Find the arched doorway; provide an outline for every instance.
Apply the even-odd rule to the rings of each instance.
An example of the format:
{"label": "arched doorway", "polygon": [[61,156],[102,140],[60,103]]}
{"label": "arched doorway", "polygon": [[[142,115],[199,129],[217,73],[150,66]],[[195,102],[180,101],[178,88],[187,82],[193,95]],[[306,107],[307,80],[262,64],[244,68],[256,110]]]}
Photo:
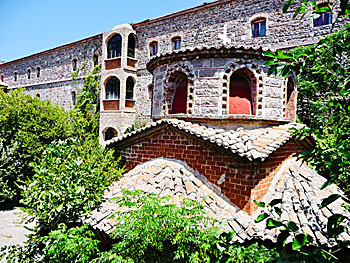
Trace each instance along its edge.
{"label": "arched doorway", "polygon": [[105,141],[110,140],[117,136],[117,131],[113,128],[109,128],[105,131],[104,136]]}
{"label": "arched doorway", "polygon": [[253,114],[252,103],[251,89],[250,84],[246,77],[236,72],[231,75],[230,79],[229,102],[229,114],[240,114],[251,115]]}

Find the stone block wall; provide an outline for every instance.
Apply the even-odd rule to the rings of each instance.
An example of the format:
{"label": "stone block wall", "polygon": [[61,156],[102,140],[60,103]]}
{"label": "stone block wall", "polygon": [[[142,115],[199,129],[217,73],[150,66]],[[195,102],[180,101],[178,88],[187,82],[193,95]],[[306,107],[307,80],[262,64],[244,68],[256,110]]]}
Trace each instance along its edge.
{"label": "stone block wall", "polygon": [[[116,157],[122,156],[125,165],[128,171],[132,170],[137,165],[159,157],[177,159],[186,162],[190,167],[204,175],[212,183],[220,187],[223,193],[235,204],[250,214],[257,208],[254,204],[252,200],[261,200],[269,188],[274,177],[277,173],[285,160],[295,153],[299,153],[303,150],[301,144],[293,140],[286,144],[278,150],[264,162],[248,162],[246,159],[237,157],[222,150],[209,145],[186,135],[170,130],[166,132],[161,132],[155,133],[139,142],[116,151]],[[225,182],[219,185],[218,182],[223,175],[225,175]]]}
{"label": "stone block wall", "polygon": [[187,103],[187,117],[194,117],[225,118],[229,116],[228,102],[230,81],[230,77],[233,72],[242,71],[242,74],[247,75],[252,81],[251,89],[252,93],[253,112],[255,116],[266,119],[277,120],[281,120],[286,119],[286,97],[284,93],[286,92],[286,82],[285,78],[272,76],[267,77],[267,70],[263,65],[265,61],[261,59],[247,58],[210,58],[206,59],[198,59],[171,63],[157,67],[153,73],[154,77],[153,107],[152,110],[154,119],[169,116],[168,107],[169,109],[166,91],[169,85],[168,81],[170,76],[175,72],[184,72],[187,76],[189,80]]}
{"label": "stone block wall", "polygon": [[[93,56],[96,55],[101,59],[102,51],[102,36],[98,35],[93,37],[76,42],[36,54],[28,57],[5,63],[0,65],[0,76],[4,75],[4,82],[12,89],[19,87],[24,87],[30,95],[36,96],[38,93],[42,99],[50,99],[66,109],[71,107],[72,101],[71,92],[81,88],[81,80],[78,84],[72,80],[72,61],[76,58],[78,70],[82,66],[85,61],[87,71],[90,72],[93,67]],[[78,73],[79,78],[83,77],[82,70]],[[37,69],[40,68],[40,77],[37,76]],[[14,80],[14,73],[17,73],[17,81]],[[32,71],[28,80],[28,70]]]}

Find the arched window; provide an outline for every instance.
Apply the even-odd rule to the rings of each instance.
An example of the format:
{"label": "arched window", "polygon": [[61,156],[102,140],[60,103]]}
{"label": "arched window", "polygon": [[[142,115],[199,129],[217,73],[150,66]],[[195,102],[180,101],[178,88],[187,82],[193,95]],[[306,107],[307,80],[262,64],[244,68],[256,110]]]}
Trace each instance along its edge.
{"label": "arched window", "polygon": [[27,78],[30,79],[31,77],[31,70],[29,68],[27,71]]}
{"label": "arched window", "polygon": [[40,67],[37,67],[36,72],[37,78],[41,77],[40,76],[41,71]]}
{"label": "arched window", "polygon": [[93,67],[99,66],[98,65],[98,56],[96,53],[93,57]]}
{"label": "arched window", "polygon": [[1,82],[4,82],[4,75],[1,75]]}
{"label": "arched window", "polygon": [[122,46],[122,36],[118,34],[116,34],[108,41],[107,50],[107,54],[108,58],[112,58],[119,57],[121,56]]}
{"label": "arched window", "polygon": [[128,77],[126,83],[126,100],[133,100],[134,96],[134,87],[135,83],[133,78],[132,77]]}
{"label": "arched window", "polygon": [[170,113],[172,114],[176,114],[181,113],[186,114],[187,95],[188,87],[188,79],[186,75],[182,72],[176,72],[170,77],[169,81],[169,85],[173,85],[174,93],[171,106],[171,110]]}
{"label": "arched window", "polygon": [[77,71],[77,59],[73,59],[72,62],[72,69],[73,71]]}
{"label": "arched window", "polygon": [[266,18],[259,18],[254,20],[253,20],[251,25],[252,31],[252,36],[255,37],[259,37],[266,36]]}
{"label": "arched window", "polygon": [[76,104],[76,93],[77,92],[73,91],[71,92],[72,104],[74,107]]}
{"label": "arched window", "polygon": [[18,79],[18,73],[16,71],[14,74],[14,81],[16,82]]}
{"label": "arched window", "polygon": [[154,41],[150,43],[150,48],[149,46],[150,50],[150,56],[154,56],[158,54],[158,42],[156,41]]}
{"label": "arched window", "polygon": [[40,99],[41,95],[40,97],[40,93],[38,93],[37,92],[36,97]]}
{"label": "arched window", "polygon": [[175,50],[180,50],[181,48],[181,37],[174,37],[172,40],[172,49]]}
{"label": "arched window", "polygon": [[246,77],[240,74],[238,73],[240,72],[236,72],[231,75],[230,80],[229,103],[229,114],[241,114],[252,115],[253,112],[252,105],[251,89],[250,84]]}
{"label": "arched window", "polygon": [[135,58],[136,42],[136,36],[133,34],[129,34],[128,39],[128,52],[127,56],[133,58]]}
{"label": "arched window", "polygon": [[120,81],[118,78],[114,77],[113,77],[109,79],[106,84],[106,99],[110,99],[119,100],[120,96]]}
{"label": "arched window", "polygon": [[327,12],[321,13],[320,12],[319,17],[313,19],[313,23],[314,27],[322,26],[325,25],[332,24],[332,16],[331,9],[328,4],[329,3],[326,3],[318,5],[318,8],[321,8],[327,10]]}
{"label": "arched window", "polygon": [[104,137],[105,141],[110,140],[117,136],[117,132],[116,130],[112,128],[108,128],[105,132]]}

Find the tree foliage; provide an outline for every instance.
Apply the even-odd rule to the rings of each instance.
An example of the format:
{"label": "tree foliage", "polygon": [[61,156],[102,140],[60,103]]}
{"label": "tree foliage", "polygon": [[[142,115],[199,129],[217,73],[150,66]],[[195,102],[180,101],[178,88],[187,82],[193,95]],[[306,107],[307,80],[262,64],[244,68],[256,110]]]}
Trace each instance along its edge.
{"label": "tree foliage", "polygon": [[30,163],[40,158],[47,144],[60,139],[65,139],[73,135],[75,132],[74,120],[76,116],[73,112],[69,111],[68,112],[56,105],[52,105],[50,101],[41,101],[38,97],[33,98],[25,93],[23,89],[18,89],[8,94],[0,89],[0,135],[1,147],[0,182],[0,203],[11,200],[18,202],[20,195],[17,185],[29,178],[33,175],[33,169]]}

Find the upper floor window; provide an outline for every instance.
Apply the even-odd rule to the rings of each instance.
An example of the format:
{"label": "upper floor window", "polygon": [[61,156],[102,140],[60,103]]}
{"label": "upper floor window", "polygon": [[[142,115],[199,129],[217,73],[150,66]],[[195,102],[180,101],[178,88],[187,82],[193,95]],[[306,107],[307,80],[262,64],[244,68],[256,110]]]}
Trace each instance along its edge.
{"label": "upper floor window", "polygon": [[313,23],[314,27],[320,26],[327,25],[332,23],[332,15],[331,10],[328,5],[329,4],[323,4],[325,5],[320,5],[317,7],[323,10],[321,11],[327,11],[319,14],[319,17],[313,19]]}
{"label": "upper floor window", "polygon": [[96,53],[93,57],[93,67],[99,66],[98,65],[98,56]]}
{"label": "upper floor window", "polygon": [[41,77],[40,76],[41,71],[40,67],[37,67],[36,72],[37,78]]}
{"label": "upper floor window", "polygon": [[29,68],[27,71],[27,78],[30,79],[31,77],[31,70]]}
{"label": "upper floor window", "polygon": [[106,99],[114,99],[119,100],[120,96],[120,80],[118,79],[119,78],[113,77],[109,79],[106,84]]}
{"label": "upper floor window", "polygon": [[157,55],[158,53],[158,42],[154,41],[155,42],[151,42],[150,45],[150,55],[153,56]]}
{"label": "upper floor window", "polygon": [[127,56],[133,58],[135,58],[136,44],[136,36],[133,34],[129,34],[128,39],[128,52]]}
{"label": "upper floor window", "polygon": [[18,73],[16,71],[14,74],[14,81],[16,82],[18,79]]}
{"label": "upper floor window", "polygon": [[4,83],[4,75],[1,75],[1,79],[0,77],[2,83],[3,81]]}
{"label": "upper floor window", "polygon": [[266,36],[266,18],[259,18],[255,20],[253,20],[251,25],[252,29],[252,36],[255,37],[259,37]]}
{"label": "upper floor window", "polygon": [[73,59],[72,62],[72,69],[73,71],[77,71],[77,59]]}
{"label": "upper floor window", "polygon": [[126,86],[126,100],[133,100],[134,88],[135,83],[132,77],[128,77],[127,79]]}
{"label": "upper floor window", "polygon": [[107,57],[110,58],[120,57],[121,56],[122,46],[122,36],[118,34],[116,34],[108,41],[107,50]]}
{"label": "upper floor window", "polygon": [[175,50],[180,50],[181,48],[181,37],[174,37],[172,40],[172,49]]}
{"label": "upper floor window", "polygon": [[149,100],[152,100],[153,94],[153,86],[151,83],[148,87],[148,96]]}

